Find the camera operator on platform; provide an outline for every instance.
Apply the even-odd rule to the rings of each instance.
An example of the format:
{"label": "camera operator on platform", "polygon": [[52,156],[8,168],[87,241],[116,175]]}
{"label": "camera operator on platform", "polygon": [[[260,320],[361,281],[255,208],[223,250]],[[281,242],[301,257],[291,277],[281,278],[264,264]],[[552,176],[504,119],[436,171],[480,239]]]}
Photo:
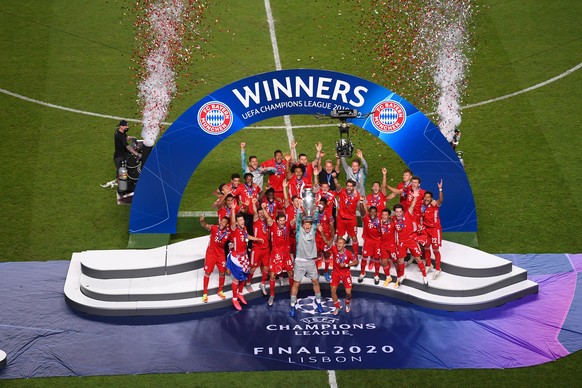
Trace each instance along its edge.
{"label": "camera operator on platform", "polygon": [[124,161],[127,161],[127,157],[132,154],[139,159],[143,156],[135,150],[128,142],[127,137],[128,139],[127,133],[129,129],[127,120],[121,120],[118,125],[114,137],[114,144],[115,148],[114,155],[114,162],[116,169],[116,175],[119,169]]}

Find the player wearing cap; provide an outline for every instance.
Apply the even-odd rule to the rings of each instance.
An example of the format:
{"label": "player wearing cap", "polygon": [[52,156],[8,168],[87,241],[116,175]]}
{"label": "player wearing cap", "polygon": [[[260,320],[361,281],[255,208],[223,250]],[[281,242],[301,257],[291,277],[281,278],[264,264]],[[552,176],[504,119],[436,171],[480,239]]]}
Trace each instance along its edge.
{"label": "player wearing cap", "polygon": [[126,161],[129,154],[133,154],[137,158],[139,159],[143,156],[135,150],[129,144],[127,140],[127,133],[129,130],[128,122],[125,120],[121,120],[118,125],[114,135],[114,162],[116,169],[116,176],[118,171],[121,166],[123,161]]}

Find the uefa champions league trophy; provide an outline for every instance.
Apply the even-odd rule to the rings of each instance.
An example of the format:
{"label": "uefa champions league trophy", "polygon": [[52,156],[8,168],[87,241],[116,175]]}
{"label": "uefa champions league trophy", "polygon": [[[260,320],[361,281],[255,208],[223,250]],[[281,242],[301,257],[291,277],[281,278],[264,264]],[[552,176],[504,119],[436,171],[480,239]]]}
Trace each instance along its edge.
{"label": "uefa champions league trophy", "polygon": [[304,213],[302,216],[302,220],[307,221],[313,221],[315,213],[316,208],[315,203],[315,195],[312,189],[308,189],[304,188],[301,195],[303,202]]}

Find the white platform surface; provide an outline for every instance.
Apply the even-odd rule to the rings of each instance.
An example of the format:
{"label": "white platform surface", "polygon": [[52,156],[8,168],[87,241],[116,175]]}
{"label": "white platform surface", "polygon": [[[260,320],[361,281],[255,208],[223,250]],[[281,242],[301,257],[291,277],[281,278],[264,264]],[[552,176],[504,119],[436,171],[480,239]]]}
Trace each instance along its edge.
{"label": "white platform surface", "polygon": [[[216,271],[211,275],[209,286],[209,301],[205,305],[201,300],[204,273],[202,268],[157,276],[145,276],[142,272],[155,268],[165,268],[187,264],[202,264],[209,237],[205,236],[157,248],[142,250],[128,249],[78,252],[73,254],[65,285],[65,295],[73,308],[99,315],[142,315],[201,311],[228,305],[230,296],[230,277],[226,277],[224,291],[227,296],[226,302],[215,295],[219,276]],[[444,241],[442,249],[442,262],[459,267],[478,269],[508,266],[509,272],[500,275],[485,277],[468,277],[442,272],[436,280],[432,280],[433,271],[428,274],[429,286],[423,286],[419,268],[414,262],[406,267],[407,280],[397,289],[393,283],[384,288],[384,273],[380,270],[380,284],[374,285],[373,272],[367,271],[367,276],[361,284],[356,279],[359,268],[352,271],[355,292],[360,289],[393,297],[436,308],[467,310],[492,307],[537,291],[537,284],[526,279],[526,270],[510,265],[509,261],[460,244]],[[262,297],[258,284],[260,280],[260,270],[256,270],[253,284],[254,292],[246,299]],[[128,278],[107,278],[107,272],[120,270],[128,271]],[[93,271],[100,271],[98,278],[82,272],[82,264]],[[288,298],[287,287],[278,294],[276,298]],[[310,279],[303,279],[302,284],[309,288]],[[396,278],[395,269],[392,265],[391,274]],[[320,283],[327,283],[321,275]]]}

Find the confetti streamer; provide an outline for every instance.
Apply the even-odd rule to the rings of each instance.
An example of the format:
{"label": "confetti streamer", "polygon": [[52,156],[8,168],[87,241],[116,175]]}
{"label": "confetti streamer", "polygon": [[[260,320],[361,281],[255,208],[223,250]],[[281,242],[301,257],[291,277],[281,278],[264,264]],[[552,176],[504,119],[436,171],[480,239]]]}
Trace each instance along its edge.
{"label": "confetti streamer", "polygon": [[133,59],[137,66],[134,70],[139,81],[138,88],[138,100],[142,109],[142,137],[146,146],[152,147],[157,139],[161,128],[161,124],[167,117],[171,103],[177,92],[176,78],[178,74],[187,72],[192,55],[192,48],[200,49],[200,45],[192,42],[204,42],[205,38],[201,32],[202,17],[207,6],[205,1],[187,0],[138,0],[134,4],[136,38],[137,46],[134,52]]}

